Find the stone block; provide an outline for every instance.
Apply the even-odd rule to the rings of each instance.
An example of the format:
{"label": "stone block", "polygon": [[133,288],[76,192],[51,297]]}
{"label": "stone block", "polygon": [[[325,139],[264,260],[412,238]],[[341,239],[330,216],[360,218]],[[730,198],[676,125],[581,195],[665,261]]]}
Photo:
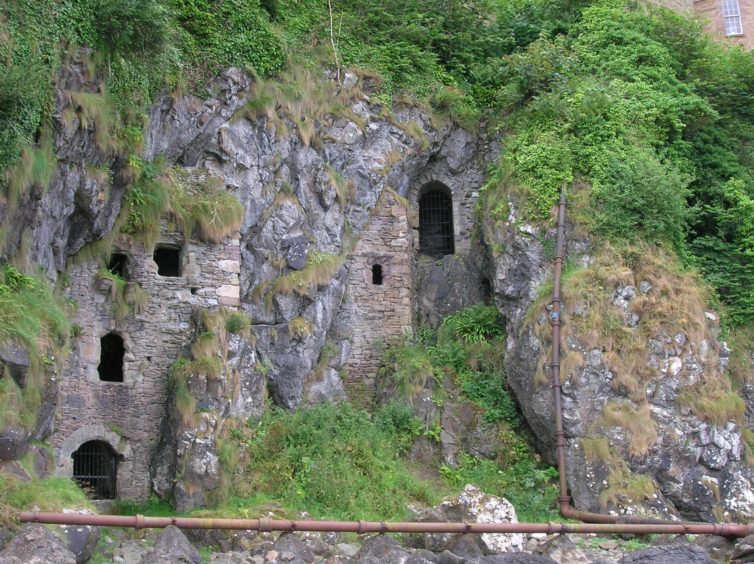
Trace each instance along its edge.
{"label": "stone block", "polygon": [[240,260],[229,260],[221,260],[217,263],[222,271],[230,273],[240,273]]}
{"label": "stone block", "polygon": [[216,293],[221,298],[231,298],[240,299],[240,287],[236,285],[225,284],[217,288]]}
{"label": "stone block", "polygon": [[218,298],[217,303],[222,306],[231,307],[238,307],[242,304],[240,298],[226,297],[222,296]]}

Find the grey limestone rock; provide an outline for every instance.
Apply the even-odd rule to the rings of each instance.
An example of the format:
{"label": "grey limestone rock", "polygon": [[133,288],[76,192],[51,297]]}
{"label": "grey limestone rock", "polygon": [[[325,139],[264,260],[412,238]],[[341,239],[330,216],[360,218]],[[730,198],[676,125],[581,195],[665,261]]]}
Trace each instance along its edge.
{"label": "grey limestone rock", "polygon": [[359,551],[356,556],[356,561],[362,564],[382,564],[386,562],[405,562],[409,557],[409,552],[401,547],[397,540],[392,537],[385,535],[377,535],[366,540]]}
{"label": "grey limestone rock", "polygon": [[712,564],[713,561],[705,550],[692,544],[675,544],[671,545],[653,547],[633,552],[623,557],[620,564]]}
{"label": "grey limestone rock", "polygon": [[171,525],[165,528],[158,538],[152,551],[141,560],[141,564],[175,563],[176,564],[198,564],[202,561],[199,553],[178,528]]}
{"label": "grey limestone rock", "polygon": [[[478,522],[482,523],[497,522],[518,523],[514,507],[505,499],[485,494],[474,486],[468,484],[459,495],[445,500],[435,507],[419,513],[417,521],[434,522]],[[517,552],[523,550],[523,537],[520,533],[500,534],[482,533],[479,537],[480,547],[485,554],[494,554],[508,552]],[[435,551],[441,551],[447,548],[456,535],[449,533],[422,534],[423,547]]]}
{"label": "grey limestone rock", "polygon": [[[101,531],[100,527],[84,525],[59,525],[59,530],[61,535],[64,539],[66,546],[75,556],[78,563],[82,564],[91,558],[100,539]],[[64,509],[62,513],[94,514],[87,510],[78,510]]]}
{"label": "grey limestone rock", "polygon": [[13,342],[0,343],[0,362],[7,367],[10,375],[21,388],[25,388],[27,372],[30,366],[30,359],[28,353],[24,347],[17,343]]}
{"label": "grey limestone rock", "polygon": [[61,539],[41,524],[26,524],[19,532],[0,552],[0,562],[7,564],[46,564],[50,563],[61,564],[73,564],[77,562],[75,555],[66,547]]}
{"label": "grey limestone rock", "polygon": [[[716,426],[703,422],[679,404],[679,396],[711,371],[720,373],[718,358],[728,353],[715,336],[715,319],[699,315],[694,321],[702,330],[697,335],[662,326],[645,336],[640,316],[632,309],[643,300],[657,300],[651,283],[637,272],[604,288],[616,319],[622,320],[625,333],[645,340],[647,355],[637,361],[645,391],[647,400],[644,415],[654,426],[657,436],[643,456],[630,455],[630,435],[618,424],[605,424],[605,408],[622,409],[638,414],[641,402],[634,404],[620,381],[609,353],[608,336],[595,333],[583,343],[572,333],[566,333],[560,355],[565,372],[561,374],[568,485],[576,506],[598,512],[605,510],[599,496],[608,485],[612,469],[603,459],[586,460],[582,439],[594,436],[595,428],[632,472],[652,478],[653,493],[647,500],[632,500],[624,495],[606,509],[625,514],[645,513],[664,519],[718,520],[719,515],[740,516],[751,514],[754,498],[754,482],[751,475],[742,469],[741,430],[733,420]],[[506,365],[508,380],[543,459],[554,464],[555,442],[552,391],[539,377],[549,378],[550,320],[546,307],[540,312],[529,311],[552,268],[543,251],[543,242],[555,238],[551,229],[521,225],[515,202],[510,201],[508,225],[501,229],[488,220],[482,228],[489,258],[487,269],[495,302],[507,323]],[[569,230],[566,236],[568,259],[578,264],[591,253],[590,241]],[[561,315],[566,327],[580,324],[590,307],[582,300],[570,303],[565,298]]]}

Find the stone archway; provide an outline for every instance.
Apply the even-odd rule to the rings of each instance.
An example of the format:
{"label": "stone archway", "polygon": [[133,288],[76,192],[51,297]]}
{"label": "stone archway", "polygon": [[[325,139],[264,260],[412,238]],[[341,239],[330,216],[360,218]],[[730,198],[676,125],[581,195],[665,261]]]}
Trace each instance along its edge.
{"label": "stone archway", "polygon": [[133,465],[133,452],[131,446],[117,433],[101,424],[95,424],[82,427],[73,432],[56,450],[56,464],[55,475],[74,478],[75,471],[74,464],[74,453],[80,452],[82,445],[93,442],[105,444],[112,451],[112,455],[117,458],[116,473],[114,481],[117,485],[112,497],[118,497],[131,488]]}

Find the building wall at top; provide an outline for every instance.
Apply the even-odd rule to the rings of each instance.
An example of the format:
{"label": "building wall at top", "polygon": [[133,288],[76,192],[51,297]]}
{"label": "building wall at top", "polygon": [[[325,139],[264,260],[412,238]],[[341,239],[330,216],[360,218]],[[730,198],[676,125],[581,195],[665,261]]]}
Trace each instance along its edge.
{"label": "building wall at top", "polygon": [[[207,244],[192,240],[184,244],[176,233],[165,233],[160,242],[182,246],[182,273],[180,277],[159,276],[151,254],[139,243],[117,247],[129,258],[127,280],[140,285],[149,297],[146,308],[119,321],[114,318],[108,282],[97,278],[98,265],[92,261],[74,265],[68,275],[75,283],[66,293],[78,306],[72,322],[80,326],[80,334],[74,342],[59,385],[58,410],[51,442],[56,455],[58,475],[71,476],[73,471],[71,455],[84,442],[97,439],[107,442],[120,456],[117,480],[118,498],[145,500],[150,494],[150,461],[160,435],[160,426],[166,413],[169,368],[191,339],[192,317],[199,308],[235,307],[239,305],[239,281],[240,251],[238,237],[219,244]],[[112,331],[123,338],[125,347],[123,382],[108,382],[99,380],[100,338]]]}
{"label": "building wall at top", "polygon": [[696,0],[694,3],[694,9],[705,24],[707,31],[715,37],[724,41],[742,45],[749,49],[754,48],[754,0],[738,0],[742,21],[743,35],[737,36],[726,36],[722,7],[722,0]]}
{"label": "building wall at top", "polygon": [[694,0],[649,0],[651,3],[671,9],[677,11],[683,11],[690,12],[694,10]]}

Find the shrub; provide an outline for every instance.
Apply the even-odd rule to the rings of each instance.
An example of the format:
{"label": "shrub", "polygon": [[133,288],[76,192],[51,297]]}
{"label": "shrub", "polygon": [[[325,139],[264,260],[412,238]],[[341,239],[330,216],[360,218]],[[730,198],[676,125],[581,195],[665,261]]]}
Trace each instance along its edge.
{"label": "shrub", "polygon": [[378,411],[373,415],[345,404],[326,404],[293,412],[273,410],[258,421],[249,420],[248,425],[231,434],[232,448],[242,452],[238,469],[231,487],[231,496],[246,491],[277,500],[290,510],[306,511],[319,518],[394,520],[407,518],[407,504],[412,502],[431,503],[435,501],[430,484],[421,482],[408,471],[399,457],[416,435],[418,426],[405,407],[390,406]]}
{"label": "shrub", "polygon": [[95,26],[101,42],[112,53],[128,54],[132,53],[147,54],[161,50],[165,42],[169,23],[169,14],[166,8],[157,0],[101,0],[95,10]]}
{"label": "shrub", "polygon": [[249,331],[251,322],[248,316],[240,313],[231,313],[226,320],[225,327],[228,332],[234,334],[244,334]]}

